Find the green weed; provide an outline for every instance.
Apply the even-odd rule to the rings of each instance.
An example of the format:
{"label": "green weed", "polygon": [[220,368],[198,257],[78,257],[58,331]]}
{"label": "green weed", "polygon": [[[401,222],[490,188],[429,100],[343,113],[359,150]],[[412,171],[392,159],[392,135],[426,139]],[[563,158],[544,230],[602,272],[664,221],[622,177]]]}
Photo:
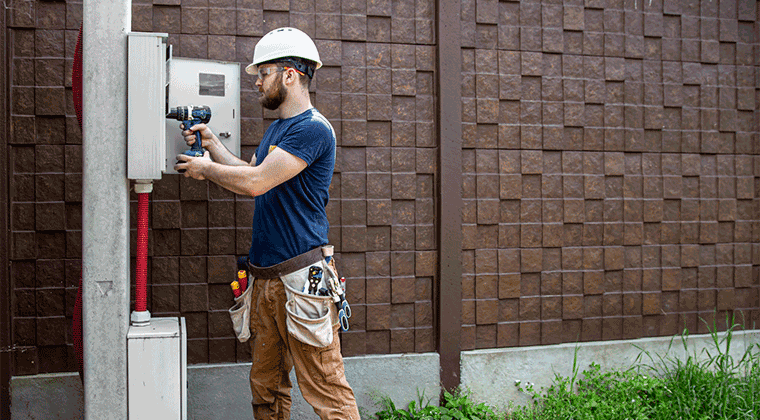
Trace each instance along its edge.
{"label": "green weed", "polygon": [[726,318],[728,328],[724,334],[718,334],[716,325],[708,326],[711,332],[713,348],[703,349],[700,353],[690,352],[687,345],[688,331],[684,331],[681,337],[683,348],[687,356],[683,358],[668,356],[652,355],[644,350],[640,355],[640,370],[656,375],[672,390],[672,397],[670,401],[671,412],[679,418],[692,419],[708,418],[713,419],[760,419],[760,348],[755,344],[748,345],[740,359],[736,361],[730,353],[733,345],[734,331],[741,326],[736,323],[734,318]]}
{"label": "green weed", "polygon": [[552,384],[548,388],[537,390],[531,385],[516,384],[520,390],[531,396],[533,402],[527,406],[516,406],[511,402],[505,401],[508,413],[500,413],[486,404],[473,402],[469,392],[444,393],[443,407],[434,406],[421,395],[405,409],[398,409],[388,397],[380,400],[382,410],[374,415],[376,420],[445,420],[460,419],[483,420],[554,420],[558,419],[577,420],[661,420],[760,419],[760,347],[750,343],[737,361],[731,354],[735,332],[741,326],[732,318],[727,320],[727,332],[718,334],[716,325],[709,326],[712,338],[712,346],[697,353],[687,348],[688,330],[680,336],[686,357],[669,355],[678,336],[672,339],[665,355],[653,355],[642,349],[633,367],[604,372],[599,364],[593,363],[581,372],[577,363],[578,355],[576,350],[571,376],[556,375]]}
{"label": "green weed", "polygon": [[444,392],[444,406],[431,405],[431,399],[425,401],[424,394],[418,394],[418,400],[410,402],[407,409],[398,409],[389,397],[380,398],[379,405],[383,409],[375,414],[375,419],[380,420],[497,420],[503,418],[497,415],[493,409],[484,403],[476,403],[471,400],[469,392],[454,391],[454,393]]}

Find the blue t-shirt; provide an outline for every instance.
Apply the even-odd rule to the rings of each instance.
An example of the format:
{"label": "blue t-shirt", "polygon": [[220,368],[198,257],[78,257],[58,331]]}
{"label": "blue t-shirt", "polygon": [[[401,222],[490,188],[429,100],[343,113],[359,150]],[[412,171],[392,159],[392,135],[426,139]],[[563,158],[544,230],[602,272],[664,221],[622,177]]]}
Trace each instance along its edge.
{"label": "blue t-shirt", "polygon": [[329,199],[329,188],[334,170],[336,150],[336,139],[334,131],[328,120],[313,107],[297,116],[286,119],[278,119],[270,125],[256,151],[256,165],[260,165],[272,150],[279,148],[305,161],[308,166],[293,178],[256,197],[253,219],[252,243],[249,253],[250,262],[260,268],[274,265],[328,243],[329,225],[325,208]]}

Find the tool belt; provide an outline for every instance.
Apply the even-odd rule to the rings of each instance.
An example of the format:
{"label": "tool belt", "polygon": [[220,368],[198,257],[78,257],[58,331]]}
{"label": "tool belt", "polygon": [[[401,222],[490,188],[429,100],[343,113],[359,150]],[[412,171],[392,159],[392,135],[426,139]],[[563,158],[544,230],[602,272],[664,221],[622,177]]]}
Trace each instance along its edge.
{"label": "tool belt", "polygon": [[249,326],[251,301],[250,290],[255,279],[270,279],[279,278],[284,284],[287,298],[286,307],[288,332],[298,340],[315,347],[325,347],[333,342],[333,326],[339,324],[344,332],[348,329],[348,319],[351,315],[350,307],[345,298],[345,292],[334,268],[328,261],[332,258],[332,246],[324,246],[312,250],[270,267],[258,267],[248,263],[248,287],[240,297],[236,298],[236,305],[229,310],[238,340],[244,343],[250,336]]}
{"label": "tool belt", "polygon": [[275,265],[267,267],[258,267],[247,262],[249,276],[254,278],[267,279],[279,278],[324,259],[321,246],[312,250],[294,257]]}

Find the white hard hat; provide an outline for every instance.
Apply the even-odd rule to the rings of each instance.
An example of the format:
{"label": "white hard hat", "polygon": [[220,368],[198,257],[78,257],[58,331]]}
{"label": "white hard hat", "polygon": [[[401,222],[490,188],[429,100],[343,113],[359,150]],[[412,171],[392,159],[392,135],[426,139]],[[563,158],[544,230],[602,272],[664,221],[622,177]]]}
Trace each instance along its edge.
{"label": "white hard hat", "polygon": [[311,38],[305,33],[297,28],[287,27],[283,27],[271,31],[264,36],[256,45],[254,49],[253,60],[244,70],[249,74],[256,74],[256,68],[259,64],[282,58],[291,57],[296,57],[311,61],[316,63],[315,70],[320,68],[322,65],[316,46]]}

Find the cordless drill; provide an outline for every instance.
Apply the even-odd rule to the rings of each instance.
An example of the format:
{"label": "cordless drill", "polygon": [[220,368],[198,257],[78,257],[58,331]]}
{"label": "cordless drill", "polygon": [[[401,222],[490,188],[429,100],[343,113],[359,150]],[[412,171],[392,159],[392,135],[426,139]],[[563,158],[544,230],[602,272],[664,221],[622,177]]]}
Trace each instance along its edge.
{"label": "cordless drill", "polygon": [[[186,130],[190,130],[194,125],[202,123],[206,124],[210,121],[212,113],[210,107],[206,105],[196,106],[189,105],[187,106],[179,106],[176,108],[171,108],[169,113],[166,116],[167,119],[175,119],[182,122]],[[202,147],[201,134],[198,130],[195,133],[196,142],[191,146],[191,149],[185,151],[184,154],[193,157],[202,157],[206,151]],[[179,170],[180,174],[185,170]]]}

